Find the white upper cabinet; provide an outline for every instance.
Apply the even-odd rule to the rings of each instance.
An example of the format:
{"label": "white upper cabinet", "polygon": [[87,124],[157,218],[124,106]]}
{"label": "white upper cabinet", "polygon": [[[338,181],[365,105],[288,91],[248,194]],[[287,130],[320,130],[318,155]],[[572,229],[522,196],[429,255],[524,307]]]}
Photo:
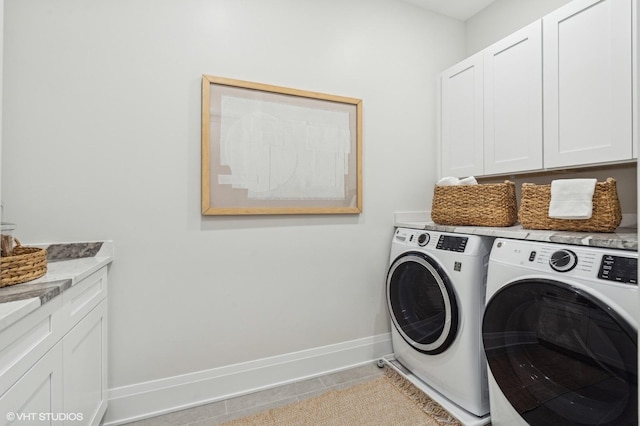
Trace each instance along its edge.
{"label": "white upper cabinet", "polygon": [[450,68],[441,74],[441,176],[458,176],[483,175],[483,87],[482,54],[477,54]]}
{"label": "white upper cabinet", "polygon": [[484,174],[499,174],[543,169],[542,156],[543,152],[542,139],[543,126],[542,121],[542,24],[539,20],[498,42],[483,51],[484,55]]}
{"label": "white upper cabinet", "polygon": [[632,158],[632,106],[633,102],[632,85],[632,0],[576,0],[545,17],[543,23],[544,135],[544,167],[549,168],[628,160]]}
{"label": "white upper cabinet", "polygon": [[495,175],[631,161],[637,158],[640,86],[638,74],[639,37],[636,24],[640,18],[636,0],[575,0],[506,38],[441,73],[440,168],[441,176]]}

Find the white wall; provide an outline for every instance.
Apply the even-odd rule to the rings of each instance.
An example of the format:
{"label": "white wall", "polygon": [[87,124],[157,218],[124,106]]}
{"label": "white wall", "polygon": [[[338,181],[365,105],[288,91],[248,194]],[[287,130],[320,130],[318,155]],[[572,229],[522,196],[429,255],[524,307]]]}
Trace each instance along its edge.
{"label": "white wall", "polygon": [[466,55],[470,56],[519,29],[550,13],[572,0],[496,0],[486,8],[465,22],[466,37]]}
{"label": "white wall", "polygon": [[[4,0],[0,0],[0,204],[2,200],[2,110],[2,92],[3,84],[2,86],[3,76],[3,49],[4,41],[3,43],[4,35]],[[0,221],[2,221],[2,208],[0,208]]]}
{"label": "white wall", "polygon": [[[2,189],[6,220],[17,223],[16,235],[26,243],[114,239],[117,257],[110,271],[110,388],[115,388],[387,333],[389,329],[384,297],[384,284],[392,226],[392,212],[429,210],[435,177],[435,74],[464,57],[464,24],[395,0],[268,0],[141,0],[135,1],[7,0],[5,10],[5,81]],[[200,215],[200,81],[202,73],[364,99],[364,214],[342,216],[204,217]]]}

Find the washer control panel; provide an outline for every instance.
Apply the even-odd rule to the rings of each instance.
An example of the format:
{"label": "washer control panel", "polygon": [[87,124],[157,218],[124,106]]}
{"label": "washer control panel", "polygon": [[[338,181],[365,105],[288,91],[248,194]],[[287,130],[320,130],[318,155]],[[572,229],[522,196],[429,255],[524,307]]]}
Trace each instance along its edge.
{"label": "washer control panel", "polygon": [[573,251],[566,249],[556,250],[550,257],[549,264],[552,269],[558,272],[567,272],[573,269],[578,264],[578,259],[576,255]]}
{"label": "washer control panel", "polygon": [[439,239],[436,246],[436,249],[463,253],[465,250],[468,241],[468,237],[462,237],[447,235],[440,235]]}
{"label": "washer control panel", "polygon": [[396,251],[411,249],[428,252],[429,251],[437,251],[443,256],[480,256],[488,256],[490,250],[495,238],[483,236],[451,233],[444,233],[439,231],[397,227],[394,233],[392,241],[392,247],[393,255],[397,255]]}
{"label": "washer control panel", "polygon": [[621,256],[607,255],[603,255],[598,275],[598,278],[613,281],[632,284],[637,284],[637,258],[633,258]]}
{"label": "washer control panel", "polygon": [[429,243],[430,239],[430,235],[427,233],[423,233],[418,236],[418,244],[420,247],[424,247],[425,246]]}

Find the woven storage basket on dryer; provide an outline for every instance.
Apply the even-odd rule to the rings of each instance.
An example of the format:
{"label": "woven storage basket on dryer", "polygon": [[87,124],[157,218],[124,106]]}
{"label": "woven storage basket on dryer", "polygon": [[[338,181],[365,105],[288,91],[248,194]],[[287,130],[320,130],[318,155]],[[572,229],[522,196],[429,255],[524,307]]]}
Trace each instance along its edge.
{"label": "woven storage basket on dryer", "polygon": [[47,253],[45,249],[21,246],[19,241],[16,238],[16,245],[11,256],[0,257],[0,287],[23,283],[40,277],[46,274],[47,270]]}
{"label": "woven storage basket on dryer", "polygon": [[519,220],[523,228],[532,229],[592,232],[611,232],[619,226],[622,217],[615,179],[607,178],[605,182],[596,182],[593,198],[592,218],[586,219],[560,219],[550,218],[548,214],[551,195],[551,185],[538,185],[527,183],[522,183],[521,202],[519,212]]}
{"label": "woven storage basket on dryer", "polygon": [[432,206],[431,217],[436,224],[446,225],[503,227],[515,225],[517,219],[517,206],[515,192],[515,183],[506,180],[504,183],[494,184],[435,186]]}

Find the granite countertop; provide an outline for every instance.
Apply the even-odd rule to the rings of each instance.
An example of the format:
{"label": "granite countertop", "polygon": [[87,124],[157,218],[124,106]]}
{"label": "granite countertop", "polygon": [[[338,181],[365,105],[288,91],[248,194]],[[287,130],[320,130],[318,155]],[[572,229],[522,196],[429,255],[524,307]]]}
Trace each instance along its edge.
{"label": "granite countertop", "polygon": [[114,250],[112,241],[105,241],[101,242],[88,242],[53,244],[22,244],[26,246],[47,248],[47,272],[43,277],[24,283],[7,286],[0,288],[0,331],[7,327],[38,308],[102,267],[112,262]]}
{"label": "granite countertop", "polygon": [[558,243],[627,250],[638,250],[638,233],[636,227],[618,227],[615,232],[609,233],[570,232],[564,231],[540,230],[523,229],[519,224],[509,227],[450,226],[439,225],[429,220],[428,213],[423,215],[395,213],[395,226],[400,227],[446,232],[459,233],[526,240]]}

